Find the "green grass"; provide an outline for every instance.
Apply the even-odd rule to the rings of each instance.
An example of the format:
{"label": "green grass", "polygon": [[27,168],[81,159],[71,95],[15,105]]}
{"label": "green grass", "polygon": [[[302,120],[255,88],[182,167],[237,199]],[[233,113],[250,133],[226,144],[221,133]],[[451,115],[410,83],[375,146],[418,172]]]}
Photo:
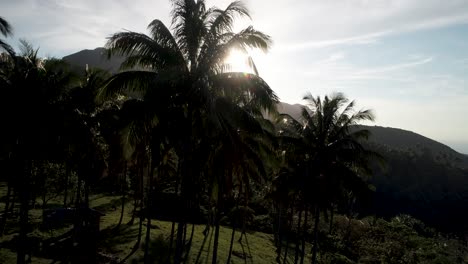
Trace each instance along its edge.
{"label": "green grass", "polygon": [[[134,224],[130,226],[125,224],[130,221],[131,206],[128,203],[125,209],[126,213],[123,220],[123,224],[117,229],[115,229],[117,223],[120,217],[120,209],[107,211],[105,216],[101,220],[103,239],[101,243],[101,250],[109,254],[123,259],[131,252],[136,241],[138,232],[138,219],[136,219]],[[232,263],[275,263],[275,248],[272,241],[273,239],[272,235],[259,232],[248,232],[240,244],[238,241],[241,234],[239,230],[235,232],[235,238],[233,248],[233,254],[231,258]],[[199,263],[211,263],[214,235],[214,228],[210,228],[205,244],[203,245],[205,225],[195,225],[193,239],[189,257],[189,263],[194,263],[201,250]],[[163,255],[167,254],[170,238],[172,223],[153,219],[152,221],[151,236],[152,242],[150,247],[156,255]],[[218,257],[219,263],[226,263],[228,255],[232,231],[230,227],[221,227],[220,231],[218,247]],[[143,244],[146,228],[146,221],[144,221],[142,242],[141,248],[134,253],[129,259],[128,263],[139,262],[143,259]],[[113,197],[103,197],[95,201],[100,204],[105,204],[101,199],[112,201]],[[190,223],[187,227],[187,239],[188,241],[192,227]],[[163,252],[158,252],[162,249],[166,250]],[[155,263],[167,263],[164,261]]]}
{"label": "green grass", "polygon": [[[131,253],[137,239],[139,219],[135,219],[134,225],[127,225],[131,218],[132,202],[126,203],[124,218],[120,227],[116,228],[120,215],[121,198],[116,196],[92,195],[90,199],[90,206],[106,214],[101,219],[101,238],[98,244],[99,251],[104,254],[121,260]],[[248,232],[240,244],[238,240],[241,232],[236,230],[231,263],[275,263],[275,252],[272,235],[256,232]],[[172,222],[152,219],[150,251],[154,263],[167,263],[166,257],[169,251],[169,244]],[[211,263],[214,237],[214,228],[210,229],[203,248],[202,244],[205,237],[203,233],[205,225],[195,225],[192,245],[188,259],[188,263],[194,263],[199,253],[200,255],[199,263]],[[60,235],[68,231],[72,227],[66,227],[51,231],[41,231],[37,228],[42,220],[42,209],[31,209],[30,214],[30,222],[36,227],[29,235],[46,239]],[[226,263],[229,250],[232,229],[228,227],[221,227],[219,239],[218,256],[219,263]],[[143,260],[146,229],[146,221],[144,221],[142,241],[140,247],[128,259],[127,263],[139,263]],[[17,220],[10,219],[7,226],[7,234],[0,238],[0,244],[10,242],[17,234]],[[16,253],[12,248],[1,247],[0,252],[0,263],[16,263]],[[33,257],[32,263],[50,263],[51,260]],[[0,182],[0,198],[6,196],[6,186]],[[192,226],[190,223],[187,228],[187,241],[190,235]],[[51,204],[55,203],[59,204],[62,198],[58,197],[55,201],[50,201]],[[3,200],[0,204],[0,211],[4,208]]]}

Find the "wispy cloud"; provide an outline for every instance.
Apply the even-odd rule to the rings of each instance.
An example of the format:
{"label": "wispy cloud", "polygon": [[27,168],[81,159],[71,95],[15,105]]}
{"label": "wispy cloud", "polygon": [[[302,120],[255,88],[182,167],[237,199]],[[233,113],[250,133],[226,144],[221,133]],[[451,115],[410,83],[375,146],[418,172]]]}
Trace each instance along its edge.
{"label": "wispy cloud", "polygon": [[379,38],[390,33],[391,31],[384,32],[369,34],[365,35],[346,38],[327,40],[307,41],[298,43],[282,45],[278,46],[276,49],[280,51],[295,51],[303,49],[317,48],[321,48],[334,46],[345,45],[368,45],[377,43]]}

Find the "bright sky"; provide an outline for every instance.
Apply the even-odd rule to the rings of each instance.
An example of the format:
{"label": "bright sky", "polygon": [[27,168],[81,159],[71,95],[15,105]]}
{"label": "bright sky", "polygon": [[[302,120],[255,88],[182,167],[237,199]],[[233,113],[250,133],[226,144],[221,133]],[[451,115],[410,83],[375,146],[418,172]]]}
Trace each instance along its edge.
{"label": "bright sky", "polygon": [[[468,0],[322,0],[245,0],[254,20],[241,22],[239,28],[250,24],[272,36],[275,45],[267,55],[252,53],[260,74],[270,85],[285,103],[300,103],[303,95],[309,91],[316,96],[338,91],[357,101],[359,107],[375,109],[377,117],[376,125],[395,127],[413,131],[444,143],[461,152],[468,154]],[[14,37],[6,40],[13,45],[21,37],[39,46],[42,56],[60,57],[82,50],[103,46],[108,36],[123,29],[146,33],[146,27],[152,19],[157,18],[169,25],[170,0],[165,0],[0,0],[0,15],[14,26]],[[206,4],[224,8],[230,1],[211,1]]]}

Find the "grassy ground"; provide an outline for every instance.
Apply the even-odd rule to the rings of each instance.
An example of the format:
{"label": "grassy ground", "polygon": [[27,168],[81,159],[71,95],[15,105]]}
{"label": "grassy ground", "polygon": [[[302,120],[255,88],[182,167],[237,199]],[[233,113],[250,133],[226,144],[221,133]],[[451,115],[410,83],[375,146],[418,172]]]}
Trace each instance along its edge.
{"label": "grassy ground", "polygon": [[[111,256],[116,259],[123,259],[133,251],[134,253],[127,259],[127,263],[141,263],[144,255],[143,247],[146,228],[146,220],[143,224],[143,234],[141,246],[135,251],[134,246],[137,239],[138,229],[138,217],[132,226],[127,224],[130,220],[132,206],[130,202],[126,204],[124,217],[121,226],[116,228],[120,217],[120,197],[116,196],[92,195],[90,199],[90,206],[106,214],[101,219],[101,230],[100,239],[98,243],[99,251],[107,256]],[[248,232],[239,243],[240,232],[236,232],[231,263],[275,263],[275,252],[272,235],[258,232]],[[167,259],[172,223],[153,219],[151,226],[151,233],[150,254],[154,263],[168,263]],[[214,235],[214,229],[210,229],[204,244],[205,237],[203,233],[205,225],[195,225],[192,245],[188,259],[188,263],[195,263],[198,257],[198,263],[211,263]],[[16,254],[12,241],[17,236],[18,228],[17,220],[12,219],[8,222],[5,235],[0,238],[0,263],[16,263]],[[44,239],[58,236],[70,230],[71,226],[51,231],[40,231],[38,227],[42,220],[42,209],[37,208],[30,210],[30,221],[33,225],[33,230],[29,235]],[[219,263],[226,263],[232,231],[230,227],[221,227],[220,232],[218,254]],[[6,194],[6,187],[4,183],[0,183],[0,211],[4,209],[4,199],[2,199]],[[51,263],[50,259],[32,257],[32,263]],[[187,240],[188,240],[193,226],[189,224],[187,231]],[[50,202],[60,204],[61,198]]]}
{"label": "grassy ground", "polygon": [[[131,252],[136,241],[138,230],[138,218],[132,226],[125,224],[130,221],[131,215],[128,213],[132,211],[129,203],[126,208],[126,213],[122,225],[117,229],[115,228],[120,216],[120,209],[107,211],[101,222],[103,229],[102,234],[103,238],[100,245],[103,252],[116,256],[122,259]],[[248,232],[241,242],[238,241],[241,234],[239,231],[235,233],[235,238],[233,248],[233,254],[231,258],[232,263],[275,263],[275,249],[272,241],[273,239],[272,235],[259,232]],[[151,254],[156,263],[167,263],[166,257],[169,249],[169,245],[172,223],[153,219],[151,226]],[[205,237],[203,233],[205,229],[205,225],[195,225],[192,245],[189,257],[189,263],[194,263],[199,254],[199,263],[211,263],[214,235],[214,229],[210,229],[210,231],[207,235],[205,244],[203,244]],[[221,227],[220,231],[218,255],[219,263],[226,263],[228,255],[232,231],[230,227]],[[128,260],[129,263],[135,262],[139,263],[143,258],[144,251],[140,247]],[[102,197],[93,202],[105,204],[101,200],[108,200],[113,198],[107,197]],[[188,241],[192,227],[190,223],[187,230],[187,239]],[[146,232],[146,222],[145,220],[143,231]]]}

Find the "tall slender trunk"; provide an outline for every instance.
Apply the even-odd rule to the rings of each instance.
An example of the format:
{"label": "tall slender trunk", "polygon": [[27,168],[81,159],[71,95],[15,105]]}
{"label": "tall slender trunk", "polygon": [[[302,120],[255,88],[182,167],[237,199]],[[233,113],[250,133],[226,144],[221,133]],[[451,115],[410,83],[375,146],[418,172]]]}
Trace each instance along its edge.
{"label": "tall slender trunk", "polygon": [[70,172],[70,167],[68,163],[69,162],[65,162],[65,177],[64,192],[63,207],[66,208],[67,206],[68,187]]}
{"label": "tall slender trunk", "polygon": [[20,212],[20,227],[19,238],[17,248],[17,264],[22,264],[26,263],[27,240],[28,226],[29,203],[30,201],[30,178],[32,163],[31,159],[27,161],[25,161],[23,169],[20,177],[21,177],[20,199],[21,203]]}
{"label": "tall slender trunk", "polygon": [[231,257],[232,253],[234,240],[235,236],[236,227],[234,221],[233,223],[231,235],[231,238],[229,250],[228,257],[226,263],[226,264],[230,264]]}
{"label": "tall slender trunk", "polygon": [[[185,246],[186,236],[187,234],[187,223],[184,227],[183,238],[182,240]],[[184,245],[184,249],[185,247]]]}
{"label": "tall slender trunk", "polygon": [[204,234],[204,238],[201,245],[199,250],[197,256],[195,263],[195,264],[199,263],[200,258],[204,247],[208,237],[208,235],[211,233],[209,232],[211,223],[210,222],[206,225],[205,229],[202,233]]}
{"label": "tall slender trunk", "polygon": [[305,249],[305,241],[307,233],[308,215],[308,208],[307,205],[304,212],[305,214],[302,233],[301,237],[302,243],[301,257],[300,262],[302,264],[304,263]]}
{"label": "tall slender trunk", "polygon": [[297,227],[296,232],[296,239],[295,254],[294,263],[297,264],[299,259],[299,240],[299,236],[301,227],[302,215],[303,210],[299,210],[299,215]]}
{"label": "tall slender trunk", "polygon": [[135,220],[137,208],[138,206],[138,199],[136,195],[137,194],[134,194],[133,205],[131,220],[128,223],[128,225],[133,225]]}
{"label": "tall slender trunk", "polygon": [[153,179],[154,167],[151,160],[150,160],[149,164],[150,168],[150,171],[148,177],[148,185],[149,185],[147,197],[147,205],[146,203],[147,208],[146,212],[147,224],[146,236],[145,241],[144,262],[146,264],[150,263],[149,254],[150,235],[151,233],[151,215],[152,203],[153,183]]}
{"label": "tall slender trunk", "polygon": [[312,250],[313,250],[312,254],[312,258],[311,263],[314,264],[316,263],[318,247],[318,231],[319,223],[320,211],[319,206],[317,203],[315,206],[315,213],[314,217],[315,217],[314,229],[313,246]]}
{"label": "tall slender trunk", "polygon": [[277,227],[275,233],[276,251],[277,255],[276,260],[277,263],[280,263],[281,254],[282,246],[282,241],[281,224],[282,210],[282,206],[280,203],[278,211],[277,223]]}
{"label": "tall slender trunk", "polygon": [[226,263],[228,264],[230,263],[233,247],[234,240],[235,236],[236,226],[236,220],[239,218],[235,217],[238,215],[239,209],[239,199],[240,198],[236,199],[235,210],[236,212],[232,218],[232,229],[230,245],[229,250],[227,261]]}
{"label": "tall slender trunk", "polygon": [[[290,234],[293,224],[294,208],[292,207],[291,206],[291,210],[290,221],[288,227],[288,231]],[[283,259],[283,263],[286,263],[288,253],[289,249],[289,239],[287,239],[286,247]]]}
{"label": "tall slender trunk", "polygon": [[[175,230],[176,219],[173,219],[171,227],[170,241],[169,246],[169,251],[168,258],[170,258],[171,254],[172,254],[174,238]],[[178,196],[179,194],[179,181],[176,181],[175,186],[175,196]],[[169,259],[166,261],[169,262]],[[180,166],[179,169],[180,171]]]}
{"label": "tall slender trunk", "polygon": [[137,243],[136,241],[135,247],[139,247],[140,243],[141,243],[142,233],[144,217],[143,210],[143,202],[141,202],[140,205],[140,211],[141,211],[139,219],[139,229],[137,239]]}
{"label": "tall slender trunk", "polygon": [[[192,152],[191,147],[191,140],[188,140],[186,147],[185,145],[186,151],[185,156],[183,162],[181,173],[180,191],[180,198],[182,205],[182,210],[184,211],[188,209],[188,199],[190,199],[188,196],[189,188],[191,188],[189,180],[191,180],[192,171],[191,170],[192,166],[190,154],[188,154]],[[184,229],[186,225],[186,218],[184,214],[179,214],[178,216],[179,220],[177,229],[176,242],[174,264],[180,264],[182,260],[182,255],[184,247],[183,236]]]}
{"label": "tall slender trunk", "polygon": [[121,209],[120,218],[118,223],[117,226],[118,228],[121,224],[123,219],[124,214],[125,202],[126,184],[127,164],[126,165],[125,163],[122,177],[121,188],[122,194]]}
{"label": "tall slender trunk", "polygon": [[[15,205],[16,199],[18,194],[17,187],[13,187],[12,194],[12,199],[10,208],[8,210],[12,215],[14,214],[14,210],[16,203]],[[16,215],[15,217],[17,217]]]}
{"label": "tall slender trunk", "polygon": [[212,263],[215,264],[217,263],[217,258],[219,239],[220,221],[219,222],[220,214],[219,209],[217,209],[215,223],[215,229],[213,247]]}
{"label": "tall slender trunk", "polygon": [[0,237],[2,237],[4,233],[6,225],[9,208],[10,204],[12,187],[11,188],[11,183],[9,180],[7,183],[7,191],[5,204],[4,211],[1,223],[0,224]]}
{"label": "tall slender trunk", "polygon": [[220,185],[218,187],[218,198],[216,211],[215,218],[215,225],[214,242],[213,247],[212,264],[216,264],[217,262],[218,245],[219,241],[220,220],[221,215],[222,191]]}
{"label": "tall slender trunk", "polygon": [[81,185],[82,179],[81,181],[81,176],[78,176],[77,183],[77,189],[76,194],[75,207],[78,208],[80,207],[81,199]]}
{"label": "tall slender trunk", "polygon": [[334,208],[332,204],[332,207],[330,209],[330,219],[329,230],[329,234],[331,235],[333,230],[333,226],[334,212]]}
{"label": "tall slender trunk", "polygon": [[187,246],[187,250],[185,254],[184,261],[186,263],[189,257],[191,249],[194,233],[195,228],[195,224],[192,223],[192,226],[189,240]]}
{"label": "tall slender trunk", "polygon": [[89,208],[89,176],[88,174],[85,178],[84,185],[85,189],[84,187],[84,197],[85,201],[84,204],[85,208]]}
{"label": "tall slender trunk", "polygon": [[173,263],[177,264],[181,263],[182,260],[183,244],[182,240],[183,236],[183,232],[185,225],[185,223],[181,220],[179,220],[177,227],[176,241],[175,256],[175,262]]}

